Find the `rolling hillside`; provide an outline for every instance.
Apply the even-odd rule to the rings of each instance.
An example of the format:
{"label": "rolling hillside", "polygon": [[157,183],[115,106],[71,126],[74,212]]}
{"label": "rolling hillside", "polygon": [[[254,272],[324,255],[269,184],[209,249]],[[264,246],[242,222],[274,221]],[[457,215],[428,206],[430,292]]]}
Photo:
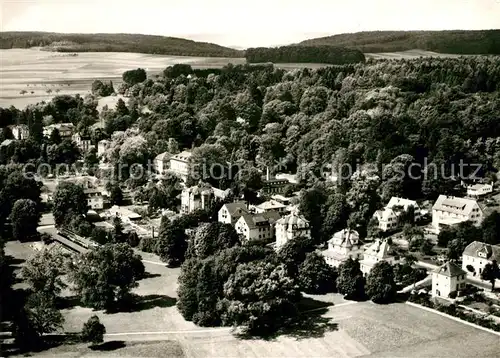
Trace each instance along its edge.
{"label": "rolling hillside", "polygon": [[384,31],[362,32],[347,34],[342,34],[319,38],[311,39],[302,42],[298,45],[313,46],[335,46],[355,48],[360,50],[365,53],[373,53],[406,51],[416,49],[441,53],[458,54],[500,54],[500,30],[480,30],[476,31],[462,30],[455,30],[451,31]]}
{"label": "rolling hillside", "polygon": [[214,57],[243,57],[243,53],[240,51],[210,43],[200,42],[179,38],[136,34],[68,34],[41,32],[0,32],[0,49],[18,48],[43,47],[49,50],[61,52],[132,52],[152,54],[187,56]]}

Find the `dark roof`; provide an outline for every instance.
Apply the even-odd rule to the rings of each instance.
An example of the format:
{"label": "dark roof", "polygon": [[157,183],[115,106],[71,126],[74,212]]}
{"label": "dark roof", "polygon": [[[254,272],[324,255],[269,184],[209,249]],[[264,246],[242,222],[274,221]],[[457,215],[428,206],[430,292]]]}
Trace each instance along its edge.
{"label": "dark roof", "polygon": [[[491,245],[478,241],[474,241],[466,247],[463,253],[465,255],[474,257],[479,258],[485,258],[489,260],[495,260],[500,261],[500,246],[496,245]],[[483,253],[484,255],[479,256]]]}
{"label": "dark roof", "polygon": [[240,209],[243,213],[248,213],[247,206],[245,202],[235,202],[231,203],[227,203],[222,207],[226,207],[226,208],[231,216],[235,216],[234,215],[239,213]]}
{"label": "dark roof", "polygon": [[246,223],[250,230],[251,229],[261,226],[271,225],[275,222],[280,219],[281,216],[276,211],[272,211],[263,213],[255,214],[248,214],[242,215],[243,219]]}
{"label": "dark roof", "polygon": [[462,275],[466,275],[466,272],[463,270],[457,265],[452,262],[446,262],[445,264],[439,267],[433,271],[433,272],[450,277],[454,277]]}

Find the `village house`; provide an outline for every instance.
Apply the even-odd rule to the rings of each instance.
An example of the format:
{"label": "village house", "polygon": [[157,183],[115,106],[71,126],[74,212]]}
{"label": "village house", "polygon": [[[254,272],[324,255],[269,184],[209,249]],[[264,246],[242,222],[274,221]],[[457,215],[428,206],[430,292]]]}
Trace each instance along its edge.
{"label": "village house", "polygon": [[271,196],[271,199],[276,201],[286,206],[289,206],[292,202],[292,198],[290,197],[286,197],[282,195],[278,194],[276,194]]}
{"label": "village house", "polygon": [[234,226],[238,219],[243,215],[249,213],[246,202],[234,202],[232,203],[227,203],[222,206],[218,213],[218,221],[222,223],[230,224]]}
{"label": "village house", "polygon": [[280,213],[273,211],[268,212],[242,215],[237,221],[235,225],[236,231],[244,237],[246,241],[253,240],[271,240],[274,236],[274,223],[281,218]]}
{"label": "village house", "polygon": [[29,134],[29,130],[27,125],[23,124],[18,124],[20,125],[13,125],[8,127],[12,130],[11,131],[13,136],[16,140],[24,140],[28,138]]}
{"label": "village house", "polygon": [[43,130],[43,135],[46,137],[50,137],[55,128],[59,131],[60,136],[62,139],[71,138],[73,134],[74,130],[74,125],[71,123],[55,123],[57,124],[52,124],[44,127]]}
{"label": "village house", "polygon": [[214,188],[207,184],[201,184],[189,188],[185,187],[183,188],[181,194],[181,212],[186,214],[201,209],[207,209],[213,202],[218,201],[222,201],[229,195],[230,191],[229,189],[225,190]]}
{"label": "village house", "polygon": [[365,276],[367,276],[375,264],[381,261],[385,261],[391,264],[391,265],[395,263],[395,257],[390,254],[390,246],[387,240],[377,239],[365,249],[363,253],[363,260],[359,262],[361,270]]}
{"label": "village house", "polygon": [[156,172],[162,175],[167,170],[169,166],[170,160],[172,156],[169,152],[164,152],[162,153],[157,155],[154,159],[153,165]]}
{"label": "village house", "polygon": [[119,217],[124,224],[129,224],[136,223],[141,220],[142,216],[125,207],[114,205],[107,211],[106,216],[109,219],[113,217]]}
{"label": "village house", "polygon": [[254,213],[263,213],[272,211],[277,212],[281,214],[285,213],[287,209],[287,206],[278,202],[274,200],[270,200],[255,206],[250,207],[256,212]]}
{"label": "village house", "polygon": [[192,153],[189,151],[184,151],[180,153],[175,155],[170,158],[170,166],[169,170],[180,176],[184,180],[186,180],[189,174],[190,170],[190,166],[189,161],[191,157]]}
{"label": "village house", "polygon": [[361,260],[363,256],[363,252],[362,245],[359,239],[359,234],[357,231],[349,229],[343,229],[342,231],[336,232],[328,242],[328,248],[321,252],[327,264],[333,267],[337,267],[349,258]]}
{"label": "village house", "polygon": [[383,210],[377,210],[374,215],[378,222],[378,228],[382,231],[387,231],[394,230],[402,226],[400,218],[403,213],[407,212],[413,208],[414,218],[415,221],[419,220],[421,216],[420,208],[416,201],[396,197],[392,197],[388,203]]}
{"label": "village house", "polygon": [[90,209],[95,210],[102,210],[104,207],[104,198],[102,193],[100,189],[94,188],[86,188],[88,189],[84,189],[84,192],[87,197],[87,204]]}
{"label": "village house", "polygon": [[285,216],[277,221],[275,226],[276,236],[276,242],[275,249],[278,250],[290,240],[296,239],[300,237],[309,238],[311,237],[310,225],[309,221],[299,214],[297,210],[293,210],[291,214]]}
{"label": "village house", "polygon": [[476,184],[468,186],[467,187],[467,195],[471,197],[478,198],[486,195],[493,192],[493,183],[489,184]]}
{"label": "village house", "polygon": [[92,147],[91,140],[90,136],[86,135],[83,135],[79,133],[75,133],[72,137],[72,139],[80,150],[85,153],[86,152]]}
{"label": "village house", "polygon": [[439,233],[443,227],[455,225],[466,221],[470,221],[476,226],[480,225],[483,219],[483,212],[476,200],[464,198],[442,195],[440,195],[432,208],[432,228],[435,233]]}
{"label": "village house", "polygon": [[478,241],[474,241],[467,246],[464,250],[462,257],[462,269],[466,271],[469,275],[481,277],[480,276],[486,264],[490,263],[494,260],[500,262],[500,245],[491,245]]}
{"label": "village house", "polygon": [[451,262],[446,262],[445,264],[439,267],[432,272],[432,297],[442,297],[446,298],[450,297],[450,294],[458,291],[465,288],[466,272],[457,265]]}
{"label": "village house", "polygon": [[110,145],[110,141],[108,140],[102,140],[98,142],[97,147],[97,154],[98,156],[102,156],[106,151],[109,147]]}

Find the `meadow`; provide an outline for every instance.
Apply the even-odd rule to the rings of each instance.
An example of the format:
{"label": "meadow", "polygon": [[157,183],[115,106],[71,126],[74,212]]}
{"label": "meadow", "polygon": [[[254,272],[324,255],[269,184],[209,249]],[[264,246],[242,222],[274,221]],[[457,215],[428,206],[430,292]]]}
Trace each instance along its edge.
{"label": "meadow", "polygon": [[[18,49],[0,50],[0,107],[8,107],[12,105],[21,109],[27,105],[49,100],[57,94],[79,94],[84,95],[90,92],[91,83],[96,79],[111,80],[116,86],[120,84],[122,73],[127,70],[141,67],[147,70],[149,75],[160,74],[167,66],[179,63],[189,64],[194,68],[221,68],[229,63],[238,64],[246,63],[244,58],[225,58],[174,56],[131,53],[83,52],[73,56],[74,54],[43,51],[34,48],[30,49]],[[429,56],[438,57],[453,57],[457,56],[417,50],[401,52],[365,54],[366,58],[383,59],[393,59],[425,57]],[[325,66],[321,64],[284,64],[275,65],[281,68],[289,69],[306,67],[315,68]],[[20,91],[27,91],[23,95]]]}

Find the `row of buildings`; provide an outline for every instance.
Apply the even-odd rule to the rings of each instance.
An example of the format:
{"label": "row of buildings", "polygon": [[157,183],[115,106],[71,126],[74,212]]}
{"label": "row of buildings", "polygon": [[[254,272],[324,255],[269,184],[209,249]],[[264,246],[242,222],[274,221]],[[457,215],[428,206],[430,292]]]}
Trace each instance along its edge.
{"label": "row of buildings", "polygon": [[[432,222],[429,231],[433,232],[437,234],[444,228],[458,224],[462,222],[469,221],[479,226],[483,221],[484,215],[483,211],[475,198],[468,198],[440,195],[432,207]],[[382,231],[394,231],[402,227],[403,223],[401,219],[403,213],[411,211],[417,223],[423,215],[427,214],[427,210],[422,210],[416,201],[395,197],[394,196],[382,210],[377,210],[374,215],[378,222],[378,228]]]}

